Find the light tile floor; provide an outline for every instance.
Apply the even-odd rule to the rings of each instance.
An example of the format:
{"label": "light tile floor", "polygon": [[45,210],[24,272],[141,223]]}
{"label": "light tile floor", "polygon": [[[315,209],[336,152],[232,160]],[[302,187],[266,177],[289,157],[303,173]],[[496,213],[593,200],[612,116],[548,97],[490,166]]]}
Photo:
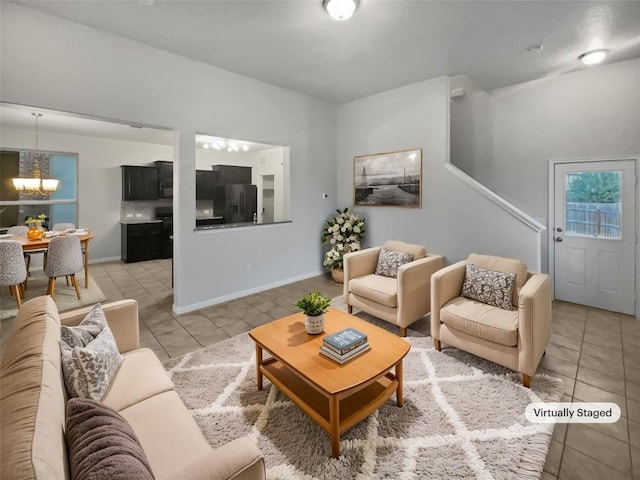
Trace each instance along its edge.
{"label": "light tile floor", "polygon": [[[640,480],[640,321],[627,316],[562,302],[553,302],[553,338],[537,371],[564,379],[565,394],[562,401],[616,402],[622,410],[622,417],[616,424],[558,424],[555,428],[542,479],[631,479]],[[308,291],[320,291],[331,297],[342,294],[342,286],[332,282],[328,274],[251,295],[181,316],[172,313],[171,265],[169,259],[129,264],[115,262],[91,265],[91,274],[110,301],[126,298],[137,299],[140,309],[142,344],[154,350],[161,359],[178,356],[249,330],[254,327],[297,311],[295,301]],[[411,327],[426,334],[430,331],[426,322],[419,322]],[[6,337],[7,325],[3,325],[3,337]]]}

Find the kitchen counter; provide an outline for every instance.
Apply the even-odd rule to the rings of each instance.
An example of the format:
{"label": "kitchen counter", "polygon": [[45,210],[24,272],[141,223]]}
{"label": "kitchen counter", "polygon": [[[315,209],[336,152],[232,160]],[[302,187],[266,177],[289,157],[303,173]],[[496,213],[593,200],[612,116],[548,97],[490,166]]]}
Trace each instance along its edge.
{"label": "kitchen counter", "polygon": [[223,216],[210,216],[208,217],[196,217],[196,227],[211,226],[218,226],[221,224],[223,224],[224,218]]}
{"label": "kitchen counter", "polygon": [[121,220],[121,224],[126,224],[124,225],[131,224],[136,224],[157,223],[162,223],[162,220],[158,219],[141,219],[137,218],[139,219],[131,219]]}
{"label": "kitchen counter", "polygon": [[274,225],[292,223],[289,219],[286,221],[263,223],[244,222],[234,223],[216,224],[212,225],[200,226],[196,226],[195,231],[205,230],[219,230],[239,227],[262,226]]}

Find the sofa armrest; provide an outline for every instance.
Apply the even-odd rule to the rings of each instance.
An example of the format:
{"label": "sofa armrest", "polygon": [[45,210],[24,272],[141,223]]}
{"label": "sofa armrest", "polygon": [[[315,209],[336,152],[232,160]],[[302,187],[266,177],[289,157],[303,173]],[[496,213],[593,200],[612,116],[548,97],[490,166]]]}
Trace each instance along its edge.
{"label": "sofa armrest", "polygon": [[181,480],[185,479],[196,480],[265,480],[266,474],[264,460],[262,454],[254,442],[247,437],[242,437],[213,450],[193,463],[170,475],[166,480]]}
{"label": "sofa armrest", "polygon": [[427,314],[430,310],[430,284],[432,274],[439,270],[443,267],[444,261],[443,257],[438,255],[427,255],[427,257],[410,262],[399,267],[397,272],[398,286],[398,325],[402,326],[406,326],[417,319]]}
{"label": "sofa armrest", "polygon": [[467,260],[463,260],[435,272],[431,277],[431,335],[435,340],[439,340],[440,318],[440,310],[446,303],[460,295],[460,293],[464,279]]}
{"label": "sofa armrest", "polygon": [[382,247],[373,247],[346,254],[343,258],[344,281],[343,288],[344,302],[348,304],[349,289],[348,284],[350,279],[374,273],[377,266],[380,251]]}
{"label": "sofa armrest", "polygon": [[[119,351],[123,353],[140,348],[139,333],[138,303],[132,299],[127,299],[102,305],[108,324],[115,338]],[[78,325],[90,310],[94,306],[90,306],[60,314],[60,318],[61,324],[71,326]]]}
{"label": "sofa armrest", "polygon": [[542,356],[551,338],[551,318],[552,314],[551,295],[551,288],[549,275],[540,273],[533,273],[522,288],[518,298],[518,315],[519,319],[518,336],[519,360],[520,370],[527,375],[533,375]]}

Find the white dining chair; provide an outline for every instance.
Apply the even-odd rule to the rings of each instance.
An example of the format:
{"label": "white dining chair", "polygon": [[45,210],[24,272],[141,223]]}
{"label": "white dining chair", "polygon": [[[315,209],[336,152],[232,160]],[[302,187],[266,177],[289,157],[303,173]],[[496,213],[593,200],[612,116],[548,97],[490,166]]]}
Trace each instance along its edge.
{"label": "white dining chair", "polygon": [[72,223],[57,223],[53,225],[52,231],[64,231],[76,228],[74,224]]}
{"label": "white dining chair", "polygon": [[80,240],[78,236],[72,235],[55,237],[50,240],[49,245],[46,265],[44,269],[44,273],[49,279],[47,291],[47,295],[55,296],[55,292],[56,278],[70,276],[72,282],[77,294],[77,298],[81,299],[76,273],[83,270],[83,259]]}
{"label": "white dining chair", "polygon": [[21,298],[24,296],[23,285],[27,277],[27,272],[21,243],[13,240],[4,240],[0,242],[0,287],[8,286],[15,297],[19,310],[21,307]]}
{"label": "white dining chair", "polygon": [[[24,281],[24,289],[27,289],[27,282],[29,275],[31,277],[30,266],[32,255],[42,254],[45,255],[45,261],[46,259],[46,249],[38,249],[36,250],[32,250],[28,252],[24,252],[23,255],[26,266],[27,274],[27,280]],[[18,225],[16,226],[12,226],[8,228],[7,233],[12,235],[19,236],[26,236],[28,227],[24,225]]]}

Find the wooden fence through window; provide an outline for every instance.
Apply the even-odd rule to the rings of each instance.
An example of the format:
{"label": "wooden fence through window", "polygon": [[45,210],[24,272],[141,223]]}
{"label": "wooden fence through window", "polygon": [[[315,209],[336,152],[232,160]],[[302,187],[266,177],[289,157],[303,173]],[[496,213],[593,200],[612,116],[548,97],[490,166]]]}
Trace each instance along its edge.
{"label": "wooden fence through window", "polygon": [[605,238],[620,238],[621,234],[621,226],[620,203],[612,203],[604,204],[588,203],[568,202],[566,208],[566,233],[571,234]]}

